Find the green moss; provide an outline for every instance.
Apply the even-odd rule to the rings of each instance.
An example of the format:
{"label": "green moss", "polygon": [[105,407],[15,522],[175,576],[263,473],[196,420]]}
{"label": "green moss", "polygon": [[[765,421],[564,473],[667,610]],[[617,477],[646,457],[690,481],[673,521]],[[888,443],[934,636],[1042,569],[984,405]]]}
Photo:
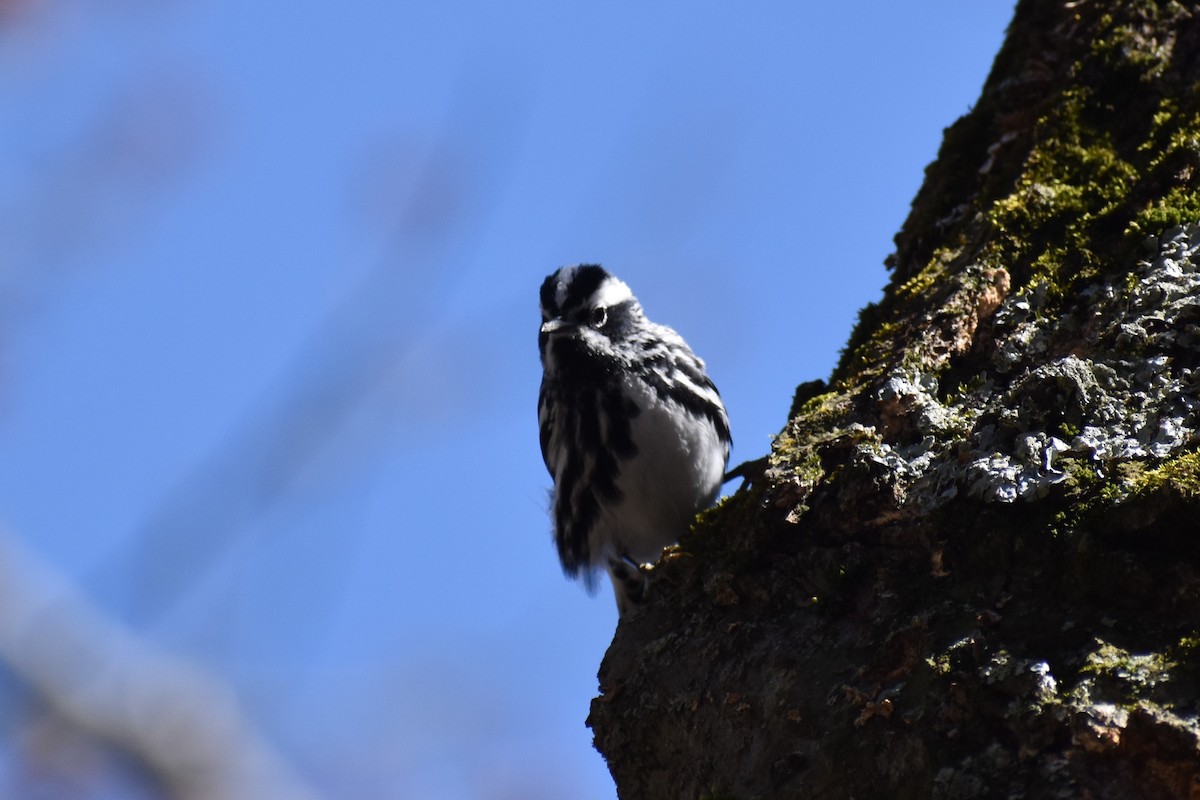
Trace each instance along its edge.
{"label": "green moss", "polygon": [[1200,451],[1195,451],[1169,459],[1158,467],[1144,471],[1131,487],[1133,492],[1142,495],[1154,495],[1164,488],[1168,487],[1185,499],[1194,500],[1200,497]]}
{"label": "green moss", "polygon": [[877,443],[881,440],[873,430],[859,426],[842,427],[835,424],[845,412],[844,403],[845,397],[839,393],[831,393],[813,399],[805,408],[812,404],[825,402],[810,412],[802,411],[776,439],[770,458],[772,468],[810,486],[815,486],[825,475],[825,469],[818,454],[821,447],[835,441],[851,444],[858,444],[868,442]]}
{"label": "green moss", "polygon": [[766,501],[766,488],[760,482],[751,485],[749,489],[724,498],[716,505],[700,512],[687,534],[682,537],[679,544],[667,551],[697,556],[715,565],[721,570],[729,570],[741,566],[749,559],[749,550],[745,548],[730,547],[728,531],[739,531],[750,535],[757,529],[760,509]]}
{"label": "green moss", "polygon": [[1169,654],[1170,658],[1177,663],[1184,664],[1190,663],[1195,664],[1200,657],[1200,633],[1181,637],[1170,649]]}
{"label": "green moss", "polygon": [[1090,89],[1077,87],[1064,92],[1050,112],[1037,122],[1036,144],[1026,160],[1024,171],[1009,194],[996,200],[986,214],[995,233],[984,249],[983,261],[1014,270],[1022,283],[1045,282],[1051,301],[1069,296],[1077,282],[1095,277],[1108,260],[1108,254],[1094,252],[1097,224],[1125,202],[1140,172],[1120,156],[1109,132],[1096,124],[1097,103]]}
{"label": "green moss", "polygon": [[789,423],[775,440],[770,458],[771,466],[777,469],[786,468],[792,471],[803,470],[811,458],[812,446],[833,435],[839,421],[846,411],[847,395],[839,391],[830,391],[810,398],[802,403]]}
{"label": "green moss", "polygon": [[1110,696],[1122,696],[1129,702],[1140,701],[1157,694],[1156,690],[1172,680],[1173,674],[1181,664],[1174,658],[1171,647],[1165,651],[1136,654],[1107,642],[1097,640],[1098,647],[1087,655],[1086,661],[1079,671],[1082,676],[1089,676],[1106,684],[1104,694]]}
{"label": "green moss", "polygon": [[1194,222],[1200,218],[1200,191],[1193,187],[1175,186],[1168,190],[1164,196],[1155,200],[1140,212],[1125,230],[1131,238],[1139,238],[1149,234],[1155,234],[1182,224]]}
{"label": "green moss", "polygon": [[1136,499],[1157,496],[1166,487],[1186,499],[1200,498],[1200,451],[1193,451],[1169,459],[1154,467],[1143,461],[1127,461],[1112,465],[1112,476],[1106,479],[1097,477],[1090,482],[1089,488],[1092,499],[1087,505],[1089,513],[1103,512],[1113,506]]}
{"label": "green moss", "polygon": [[957,247],[944,247],[936,250],[923,269],[895,289],[895,297],[902,302],[917,300],[930,291],[940,286],[951,265],[961,256],[961,249]]}
{"label": "green moss", "polygon": [[802,417],[808,426],[822,426],[841,416],[845,409],[846,397],[844,392],[838,391],[826,391],[819,394],[809,396],[801,403],[796,416]]}
{"label": "green moss", "polygon": [[1137,150],[1147,163],[1145,169],[1164,185],[1164,189],[1138,209],[1126,228],[1126,236],[1134,242],[1177,225],[1200,219],[1200,190],[1195,183],[1200,171],[1200,111],[1197,107],[1198,82],[1185,98],[1163,97],[1154,113],[1148,134]]}
{"label": "green moss", "polygon": [[[1150,126],[1144,141],[1137,147],[1138,151],[1147,157],[1147,168],[1154,169],[1159,167],[1172,155],[1181,151],[1194,151],[1197,147],[1197,121],[1190,100],[1186,106],[1183,98],[1165,97],[1160,100],[1156,109],[1151,115]],[[1192,85],[1190,94],[1200,90],[1200,83]]]}
{"label": "green moss", "polygon": [[953,666],[950,656],[946,653],[939,653],[926,658],[926,664],[936,676],[948,676],[952,672]]}
{"label": "green moss", "polygon": [[848,354],[844,359],[845,370],[854,375],[861,380],[879,372],[882,364],[888,361],[896,349],[898,336],[901,327],[898,323],[888,321],[875,326],[868,337],[852,349],[848,349]]}
{"label": "green moss", "polygon": [[[1068,474],[1064,486],[1064,495],[1067,505],[1055,513],[1049,529],[1057,536],[1071,535],[1079,531],[1111,530],[1118,519],[1144,518],[1139,509],[1161,510],[1169,492],[1189,505],[1178,506],[1183,510],[1200,502],[1200,451],[1193,451],[1169,459],[1155,466],[1150,461],[1134,460],[1108,464],[1099,473],[1095,463],[1085,459],[1063,458],[1057,464]],[[1128,511],[1135,512],[1132,518],[1126,515]]]}
{"label": "green moss", "polygon": [[1127,21],[1117,22],[1111,14],[1104,15],[1100,21],[1100,35],[1093,39],[1090,50],[1092,57],[1099,61],[1105,74],[1112,83],[1120,82],[1124,87],[1131,83],[1146,84],[1161,76],[1169,65],[1170,49],[1154,38],[1145,35],[1140,21],[1154,22],[1160,18],[1160,11],[1156,3],[1143,1],[1127,3],[1123,16]]}
{"label": "green moss", "polygon": [[807,403],[811,400],[828,392],[829,388],[824,380],[810,380],[799,384],[795,389],[788,415],[789,420],[800,414]]}
{"label": "green moss", "polygon": [[[990,81],[976,109],[947,129],[943,145],[897,241],[897,252],[888,262],[900,273],[881,301],[864,309],[831,381],[853,389],[870,383],[898,365],[929,358],[901,345],[939,309],[930,293],[946,289],[964,270],[981,267],[1007,269],[1015,292],[1039,283],[1047,288],[1044,313],[1051,314],[1074,300],[1082,285],[1134,264],[1147,237],[1200,217],[1200,82],[1184,83],[1172,58],[1172,43],[1151,32],[1182,22],[1191,12],[1179,3],[1135,0],[1096,18],[1080,11],[1088,35],[1080,38],[1068,61],[1056,66],[1054,82],[1062,88],[1037,106],[1010,106],[1012,87]],[[997,59],[996,74],[1022,73],[1014,64],[1035,61],[1037,42],[1008,41]],[[1055,14],[1044,8],[1030,13],[1045,13],[1049,24]],[[959,309],[940,308],[949,317]]]}
{"label": "green moss", "polygon": [[833,443],[843,446],[880,441],[874,430],[860,425],[846,425],[845,421],[850,409],[849,397],[845,391],[830,391],[811,397],[802,404],[785,428],[776,438],[769,456],[769,481],[772,486],[773,500],[777,505],[791,509],[787,520],[795,523],[808,509],[807,498],[818,486],[837,477],[838,469],[829,470],[820,455]]}
{"label": "green moss", "polygon": [[[857,323],[840,355],[839,361],[830,378],[830,384],[845,383],[853,379],[855,383],[860,383],[865,373],[870,372],[872,365],[877,365],[892,349],[889,345],[896,329],[893,323],[887,323],[886,319],[889,315],[882,304],[870,303],[859,311]],[[886,326],[888,330],[880,330]]]}
{"label": "green moss", "polygon": [[1097,496],[1107,484],[1090,461],[1083,458],[1064,457],[1057,460],[1057,465],[1066,475],[1063,485],[1063,497],[1066,502],[1065,507],[1054,512],[1049,528],[1052,534],[1056,536],[1073,532],[1087,516],[1087,498]]}

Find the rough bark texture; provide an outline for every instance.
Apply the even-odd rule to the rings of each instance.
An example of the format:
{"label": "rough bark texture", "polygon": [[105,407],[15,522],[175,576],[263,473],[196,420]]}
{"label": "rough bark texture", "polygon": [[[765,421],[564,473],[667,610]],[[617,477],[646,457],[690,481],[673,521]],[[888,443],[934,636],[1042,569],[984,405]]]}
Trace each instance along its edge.
{"label": "rough bark texture", "polygon": [[885,298],[866,310],[831,382],[802,384],[763,478],[719,507],[657,567],[648,605],[622,622],[603,664],[589,722],[624,800],[679,798],[1200,798],[1200,224],[1200,8],[1171,2],[1022,0],[976,108],[951,128],[899,235]]}

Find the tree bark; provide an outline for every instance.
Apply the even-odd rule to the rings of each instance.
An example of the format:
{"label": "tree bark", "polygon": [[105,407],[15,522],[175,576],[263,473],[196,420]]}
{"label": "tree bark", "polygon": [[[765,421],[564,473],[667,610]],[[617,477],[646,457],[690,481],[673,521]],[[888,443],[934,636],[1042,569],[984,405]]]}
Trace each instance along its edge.
{"label": "tree bark", "polygon": [[831,381],[802,384],[764,476],[703,517],[697,528],[656,567],[647,605],[622,621],[600,670],[601,691],[588,718],[623,800],[678,798],[1200,798],[1200,163],[1200,6],[1145,0],[1022,0],[975,109],[950,127],[888,260],[893,275],[881,301],[865,309]]}

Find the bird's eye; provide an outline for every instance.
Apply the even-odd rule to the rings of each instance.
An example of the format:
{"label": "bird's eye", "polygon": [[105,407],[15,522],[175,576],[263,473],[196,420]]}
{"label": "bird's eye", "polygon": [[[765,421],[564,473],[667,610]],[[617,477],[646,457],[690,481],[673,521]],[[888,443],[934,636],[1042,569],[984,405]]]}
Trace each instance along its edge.
{"label": "bird's eye", "polygon": [[591,324],[595,327],[599,328],[604,326],[607,321],[607,308],[602,306],[593,309],[591,316]]}

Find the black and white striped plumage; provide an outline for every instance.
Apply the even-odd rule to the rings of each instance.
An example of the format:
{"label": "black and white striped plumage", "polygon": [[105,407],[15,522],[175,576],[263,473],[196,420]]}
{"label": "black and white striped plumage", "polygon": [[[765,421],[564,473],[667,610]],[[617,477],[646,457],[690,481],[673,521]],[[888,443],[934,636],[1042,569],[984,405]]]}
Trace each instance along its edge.
{"label": "black and white striped plumage", "polygon": [[553,510],[555,541],[565,574],[583,578],[590,588],[594,569],[606,568],[611,578],[622,615],[641,598],[645,580],[638,566],[656,561],[663,548],[679,540],[698,511],[714,502],[727,464],[731,440],[727,413],[703,363],[673,329],[649,321],[627,285],[594,264],[560,268],[543,282],[540,292],[542,323],[538,339],[543,371],[538,410],[542,456],[554,481]]}

